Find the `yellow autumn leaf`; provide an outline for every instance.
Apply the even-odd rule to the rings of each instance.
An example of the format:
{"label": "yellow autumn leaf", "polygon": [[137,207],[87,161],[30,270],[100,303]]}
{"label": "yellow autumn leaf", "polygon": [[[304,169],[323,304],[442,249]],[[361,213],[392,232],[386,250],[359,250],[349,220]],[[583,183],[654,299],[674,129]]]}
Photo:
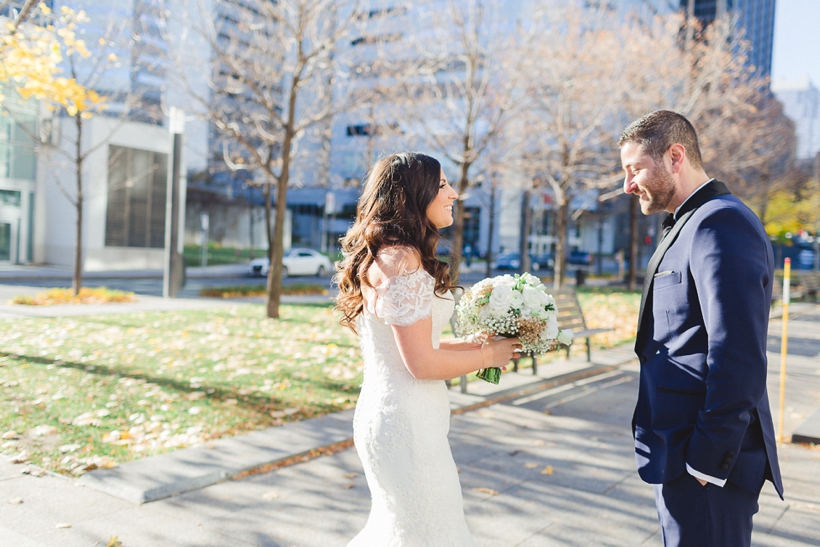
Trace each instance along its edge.
{"label": "yellow autumn leaf", "polygon": [[549,465],[548,464],[540,473],[540,474],[545,475],[552,475],[553,473],[553,466]]}
{"label": "yellow autumn leaf", "polygon": [[[5,24],[5,33],[0,36],[0,58],[4,59],[0,67],[0,83],[17,91],[23,99],[33,98],[64,107],[72,115],[98,108],[104,100],[72,78],[61,76],[61,63],[65,54],[76,52],[84,57],[89,55],[83,41],[75,37],[76,22],[88,20],[83,12],[76,13],[63,5],[59,29],[52,25],[44,26],[25,24],[15,29],[14,25]],[[39,7],[43,16],[47,17],[52,13],[42,2]],[[5,98],[0,93],[0,102]]]}

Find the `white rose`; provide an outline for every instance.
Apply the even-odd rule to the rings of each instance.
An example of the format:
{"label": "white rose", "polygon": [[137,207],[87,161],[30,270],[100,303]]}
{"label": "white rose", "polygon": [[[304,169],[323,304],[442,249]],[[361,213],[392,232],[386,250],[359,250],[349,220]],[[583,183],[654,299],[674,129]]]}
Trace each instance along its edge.
{"label": "white rose", "polygon": [[524,273],[519,277],[527,284],[534,287],[540,285],[541,283],[540,279],[536,277],[529,273]]}
{"label": "white rose", "polygon": [[513,298],[513,291],[511,286],[502,284],[495,287],[490,295],[489,308],[494,315],[502,315],[510,309]]}
{"label": "white rose", "polygon": [[558,334],[557,339],[560,343],[564,345],[568,345],[572,344],[574,334],[571,329],[561,330]]}
{"label": "white rose", "polygon": [[544,293],[533,287],[525,286],[522,290],[523,304],[531,310],[542,310],[546,304],[546,296]]}
{"label": "white rose", "polygon": [[507,286],[512,287],[516,284],[516,280],[512,275],[507,274],[494,278],[494,284],[497,288],[497,286]]}
{"label": "white rose", "polygon": [[547,322],[545,329],[542,332],[542,337],[546,339],[555,339],[559,334],[559,332],[557,320],[551,318]]}
{"label": "white rose", "polygon": [[520,291],[513,289],[511,293],[511,300],[510,307],[514,309],[521,309],[524,303],[522,295]]}

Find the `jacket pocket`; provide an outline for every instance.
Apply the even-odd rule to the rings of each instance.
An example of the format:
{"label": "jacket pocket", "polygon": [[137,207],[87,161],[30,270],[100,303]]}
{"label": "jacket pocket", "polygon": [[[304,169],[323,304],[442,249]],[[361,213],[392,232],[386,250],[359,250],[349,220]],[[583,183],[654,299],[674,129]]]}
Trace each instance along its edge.
{"label": "jacket pocket", "polygon": [[676,271],[666,271],[653,275],[653,289],[657,290],[680,284],[682,278],[680,272]]}

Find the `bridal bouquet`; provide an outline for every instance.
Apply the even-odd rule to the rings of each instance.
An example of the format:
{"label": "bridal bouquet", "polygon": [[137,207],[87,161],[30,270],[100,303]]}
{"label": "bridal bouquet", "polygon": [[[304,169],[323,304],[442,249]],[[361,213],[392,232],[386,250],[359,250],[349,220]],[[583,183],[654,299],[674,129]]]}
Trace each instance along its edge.
{"label": "bridal bouquet", "polygon": [[[543,283],[535,276],[525,273],[521,275],[505,275],[485,279],[465,291],[457,306],[457,330],[459,335],[486,334],[520,338],[523,352],[533,355],[541,354],[563,345],[571,344],[573,334],[571,330],[559,330],[557,319],[558,311],[553,297],[548,293]],[[478,378],[497,384],[500,378],[500,368],[487,368],[478,371]]]}

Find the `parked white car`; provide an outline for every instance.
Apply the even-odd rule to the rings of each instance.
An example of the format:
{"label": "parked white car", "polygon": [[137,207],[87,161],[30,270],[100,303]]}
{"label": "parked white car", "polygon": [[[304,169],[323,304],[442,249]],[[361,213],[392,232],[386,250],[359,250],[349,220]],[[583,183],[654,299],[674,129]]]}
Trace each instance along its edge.
{"label": "parked white car", "polygon": [[[316,251],[306,248],[293,248],[286,252],[283,258],[283,277],[303,275],[316,276],[323,277],[333,270],[333,265],[328,257]],[[249,266],[249,274],[252,276],[267,276],[270,264],[269,259],[266,257],[250,261]]]}

